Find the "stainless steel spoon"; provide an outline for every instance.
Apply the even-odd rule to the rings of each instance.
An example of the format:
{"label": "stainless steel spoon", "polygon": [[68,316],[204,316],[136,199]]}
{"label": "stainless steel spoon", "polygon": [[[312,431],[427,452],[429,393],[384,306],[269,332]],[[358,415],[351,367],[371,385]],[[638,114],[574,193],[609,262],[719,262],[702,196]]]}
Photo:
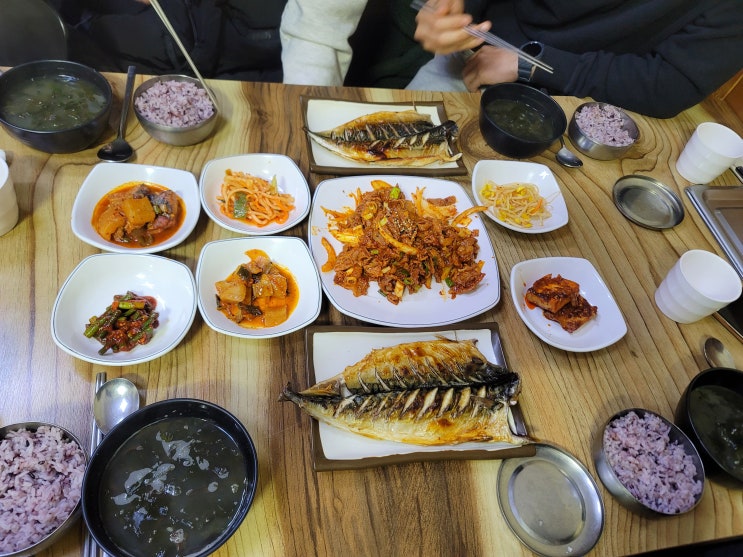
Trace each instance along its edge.
{"label": "stainless steel spoon", "polygon": [[115,378],[104,383],[96,393],[93,407],[93,411],[96,422],[103,435],[108,434],[112,428],[139,408],[139,394],[136,386],[129,380],[122,378]]}
{"label": "stainless steel spoon", "polygon": [[556,153],[556,160],[564,166],[569,167],[579,167],[583,165],[583,161],[579,158],[565,146],[564,138],[561,135],[560,140],[561,146],[560,150]]}
{"label": "stainless steel spoon", "polygon": [[114,141],[100,148],[98,152],[98,157],[103,160],[114,162],[124,162],[130,159],[134,152],[132,147],[124,138],[129,108],[136,70],[134,65],[128,67],[127,79],[125,87],[125,92],[123,101],[120,121],[119,125],[118,134]]}
{"label": "stainless steel spoon", "polygon": [[708,337],[704,344],[704,355],[707,362],[711,367],[715,367],[736,368],[734,359],[731,354],[726,348],[720,340],[714,337]]}

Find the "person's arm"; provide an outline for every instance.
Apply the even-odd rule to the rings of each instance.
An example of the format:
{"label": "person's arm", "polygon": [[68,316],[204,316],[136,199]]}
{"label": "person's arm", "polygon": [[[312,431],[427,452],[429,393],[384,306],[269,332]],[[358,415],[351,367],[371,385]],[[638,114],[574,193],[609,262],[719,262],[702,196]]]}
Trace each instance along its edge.
{"label": "person's arm", "polygon": [[[697,17],[677,33],[669,36],[647,54],[617,54],[604,51],[588,52],[580,54],[544,45],[542,60],[554,68],[552,75],[538,68],[534,71],[532,82],[535,86],[544,87],[555,93],[583,97],[611,103],[648,116],[663,118],[671,117],[701,101],[731,77],[740,69],[743,58],[743,12],[736,0],[730,0],[705,8],[704,14]],[[478,71],[477,77],[470,76],[468,85],[496,82],[487,77],[485,68],[473,68],[477,60],[470,60],[470,72]],[[500,73],[513,76],[513,61],[503,68]]]}
{"label": "person's arm", "polygon": [[574,96],[589,97],[614,104],[645,115],[663,118],[671,117],[701,101],[719,87],[740,69],[743,58],[743,12],[735,0],[712,7],[679,32],[667,38],[649,54],[643,55],[592,52],[580,55],[556,50],[546,46],[543,59],[556,68],[552,76],[538,69],[534,73],[534,83]]}
{"label": "person's arm", "polygon": [[280,30],[282,49],[282,61],[284,77],[284,83],[333,86],[342,85],[351,61],[352,51],[348,41],[356,28],[366,5],[368,0],[288,0],[283,13]]}

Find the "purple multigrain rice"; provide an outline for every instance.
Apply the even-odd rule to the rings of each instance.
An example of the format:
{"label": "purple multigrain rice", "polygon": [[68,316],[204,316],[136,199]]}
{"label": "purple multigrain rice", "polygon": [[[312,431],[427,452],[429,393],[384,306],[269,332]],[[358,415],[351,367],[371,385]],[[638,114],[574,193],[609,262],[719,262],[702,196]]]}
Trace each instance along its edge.
{"label": "purple multigrain rice", "polygon": [[642,418],[634,411],[612,421],[605,430],[603,438],[604,450],[608,462],[619,480],[641,503],[658,512],[672,514],[684,512],[693,506],[703,487],[702,482],[694,479],[697,470],[691,455],[686,454],[684,447],[677,442],[670,442],[670,426],[657,416],[649,413]]}
{"label": "purple multigrain rice", "polygon": [[597,143],[613,146],[626,146],[632,144],[634,140],[623,126],[622,113],[616,106],[605,104],[595,104],[585,106],[578,111],[575,116],[577,125],[586,136]]}
{"label": "purple multigrain rice", "polygon": [[170,80],[157,82],[138,96],[134,102],[136,108],[142,116],[153,123],[176,127],[186,127],[195,125],[206,120],[214,114],[214,107],[205,90],[190,82]]}
{"label": "purple multigrain rice", "polygon": [[41,426],[34,432],[23,429],[10,432],[0,442],[0,553],[14,552],[29,547],[47,536],[65,521],[74,509],[80,499],[82,482],[85,469],[85,454],[76,442],[64,438],[60,427]]}

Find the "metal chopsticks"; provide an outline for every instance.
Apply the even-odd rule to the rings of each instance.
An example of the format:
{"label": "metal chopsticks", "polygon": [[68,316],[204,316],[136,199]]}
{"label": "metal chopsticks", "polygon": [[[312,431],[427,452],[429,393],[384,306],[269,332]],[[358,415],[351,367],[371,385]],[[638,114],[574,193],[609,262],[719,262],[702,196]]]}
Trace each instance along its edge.
{"label": "metal chopsticks", "polygon": [[[547,64],[505,41],[492,33],[480,31],[471,25],[467,25],[463,29],[471,35],[481,39],[488,44],[509,50],[514,52],[521,58],[549,73],[553,73],[553,68]],[[423,10],[433,11],[436,7],[428,4],[425,0],[413,0],[410,7],[418,11]]]}
{"label": "metal chopsticks", "polygon": [[[96,557],[99,553],[99,549],[97,544],[88,530],[84,522],[83,524],[84,532],[84,538],[83,557]],[[102,433],[98,427],[94,417],[92,420],[91,439],[90,454],[91,458],[102,439]],[[99,372],[96,376],[94,395],[106,381],[107,376],[106,372]]]}
{"label": "metal chopsticks", "polygon": [[167,16],[160,5],[158,0],[150,0],[150,4],[173,39],[181,51],[187,62],[207,93],[215,109],[218,110],[218,104],[214,95],[199,71],[169,20]]}

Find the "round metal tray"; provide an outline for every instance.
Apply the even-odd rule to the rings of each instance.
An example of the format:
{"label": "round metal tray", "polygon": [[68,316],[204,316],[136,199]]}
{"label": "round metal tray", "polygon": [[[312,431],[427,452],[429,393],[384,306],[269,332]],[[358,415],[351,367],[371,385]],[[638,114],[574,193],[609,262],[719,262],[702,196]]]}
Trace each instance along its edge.
{"label": "round metal tray", "polygon": [[586,554],[594,547],[601,535],[604,523],[604,507],[596,483],[583,464],[570,454],[555,446],[538,443],[535,456],[529,457],[505,459],[500,467],[498,477],[498,499],[501,510],[510,528],[522,543],[537,554],[549,557]]}
{"label": "round metal tray", "polygon": [[621,178],[616,182],[613,188],[613,197],[615,205],[626,218],[639,225],[651,229],[658,230],[670,228],[680,223],[684,217],[684,208],[679,196],[662,183],[650,177],[638,175],[629,175]]}

